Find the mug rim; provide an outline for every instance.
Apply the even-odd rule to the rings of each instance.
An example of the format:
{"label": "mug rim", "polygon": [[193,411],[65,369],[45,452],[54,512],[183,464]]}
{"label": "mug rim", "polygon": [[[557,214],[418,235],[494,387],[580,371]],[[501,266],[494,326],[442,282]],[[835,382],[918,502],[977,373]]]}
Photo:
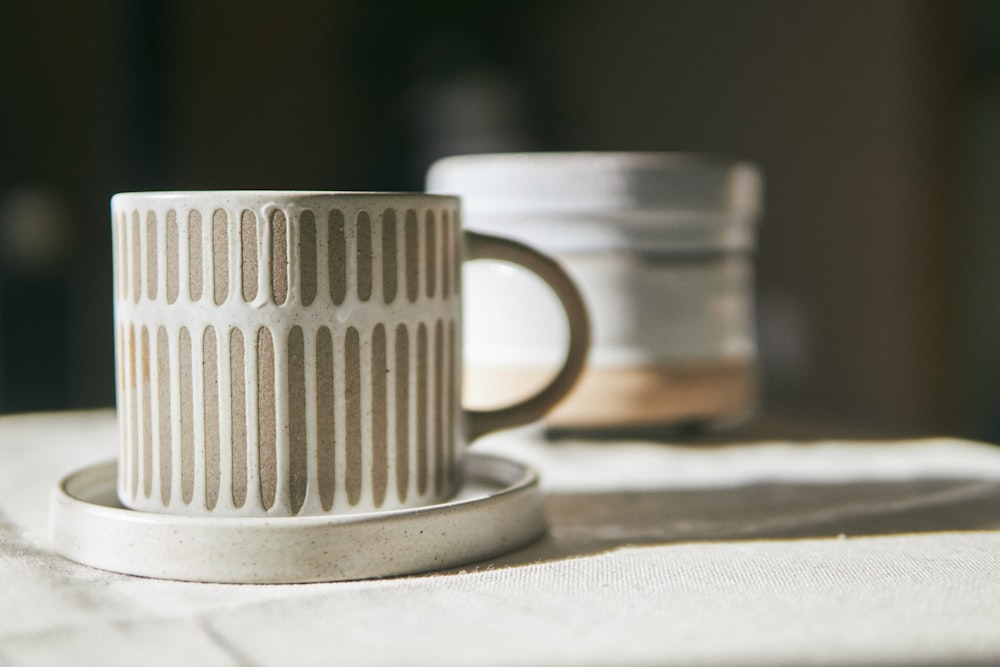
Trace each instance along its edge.
{"label": "mug rim", "polygon": [[760,167],[752,161],[721,153],[675,152],[580,151],[576,152],[536,152],[490,153],[446,156],[433,162],[426,173],[427,191],[460,195],[463,200],[463,208],[470,217],[538,215],[547,219],[560,213],[575,218],[607,214],[617,220],[646,217],[658,221],[671,214],[719,215],[753,224],[761,217],[764,194],[764,176]]}
{"label": "mug rim", "polygon": [[453,195],[412,191],[341,191],[301,190],[263,190],[174,190],[152,191],[130,191],[115,193],[111,198],[112,207],[134,201],[151,201],[162,203],[195,199],[201,199],[217,201],[221,199],[248,200],[264,200],[275,203],[279,201],[328,200],[344,200],[367,201],[388,200],[395,201],[416,200],[460,203],[460,198]]}

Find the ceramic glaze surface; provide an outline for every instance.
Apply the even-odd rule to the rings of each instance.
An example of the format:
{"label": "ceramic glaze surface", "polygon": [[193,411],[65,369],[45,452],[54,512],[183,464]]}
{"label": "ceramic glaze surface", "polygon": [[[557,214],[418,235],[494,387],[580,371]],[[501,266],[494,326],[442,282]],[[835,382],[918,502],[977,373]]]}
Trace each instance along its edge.
{"label": "ceramic glaze surface", "polygon": [[121,197],[114,204],[118,359],[123,438],[121,489],[130,505],[175,510],[195,503],[222,514],[243,508],[285,514],[313,513],[338,508],[420,505],[451,494],[464,441],[456,435],[458,319],[459,236],[456,201],[444,197],[394,202],[360,201],[298,205],[265,200],[229,202],[207,196],[178,202]]}
{"label": "ceramic glaze surface", "polygon": [[460,404],[461,338],[461,266],[465,245],[456,198],[430,195],[335,193],[204,192],[117,195],[112,201],[118,402],[122,438],[118,488],[123,503],[132,508],[173,513],[261,516],[355,512],[426,505],[450,497],[461,482],[463,450],[470,438]]}
{"label": "ceramic glaze surface", "polygon": [[56,550],[74,561],[107,570],[147,577],[206,582],[245,583],[299,583],[387,577],[439,569],[477,561],[508,552],[543,535],[547,525],[536,471],[513,461],[471,453],[467,458],[467,481],[454,499],[418,508],[345,515],[281,517],[188,517],[123,509],[115,496],[115,462],[93,465],[68,475],[53,493],[49,535]]}
{"label": "ceramic glaze surface", "polygon": [[[651,427],[691,422],[723,425],[751,415],[757,400],[757,364],[753,296],[756,223],[761,211],[761,174],[751,163],[695,154],[665,153],[525,153],[454,156],[436,162],[427,174],[428,191],[461,195],[468,227],[520,239],[558,258],[580,287],[593,318],[593,342],[587,373],[568,399],[545,417],[550,426],[570,428]],[[478,265],[464,269],[468,288],[489,297],[469,303],[466,308],[467,356],[466,395],[478,405],[493,405],[544,379],[557,366],[565,332],[547,294],[534,288],[532,276],[504,275],[504,266]],[[530,316],[509,317],[516,311]]]}

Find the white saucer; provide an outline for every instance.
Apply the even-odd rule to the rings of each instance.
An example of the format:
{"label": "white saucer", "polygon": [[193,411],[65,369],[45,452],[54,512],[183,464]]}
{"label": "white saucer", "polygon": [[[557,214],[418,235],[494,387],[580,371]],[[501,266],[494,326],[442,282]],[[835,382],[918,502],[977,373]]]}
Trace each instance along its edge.
{"label": "white saucer", "polygon": [[116,463],[112,461],[83,468],[64,478],[54,491],[50,517],[50,539],[55,550],[71,560],[101,569],[146,577],[205,582],[240,583],[297,583],[374,578],[416,573],[458,566],[509,552],[541,536],[547,528],[537,473],[527,466],[501,458],[471,453],[466,458],[466,481],[462,491],[452,501],[422,508],[361,514],[280,518],[207,518],[148,513],[123,508],[116,497]]}

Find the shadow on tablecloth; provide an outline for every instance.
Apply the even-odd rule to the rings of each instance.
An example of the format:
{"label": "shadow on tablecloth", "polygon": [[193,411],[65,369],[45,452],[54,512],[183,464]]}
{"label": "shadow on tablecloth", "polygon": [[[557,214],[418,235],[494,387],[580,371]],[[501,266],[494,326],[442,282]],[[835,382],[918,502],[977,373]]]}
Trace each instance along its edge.
{"label": "shadow on tablecloth", "polygon": [[763,484],[734,488],[591,493],[561,493],[548,496],[546,506],[550,527],[548,534],[534,543],[511,554],[453,571],[514,566],[590,555],[626,546],[712,541],[855,537],[910,533],[1000,530],[1000,481],[967,479],[918,480],[823,484]]}

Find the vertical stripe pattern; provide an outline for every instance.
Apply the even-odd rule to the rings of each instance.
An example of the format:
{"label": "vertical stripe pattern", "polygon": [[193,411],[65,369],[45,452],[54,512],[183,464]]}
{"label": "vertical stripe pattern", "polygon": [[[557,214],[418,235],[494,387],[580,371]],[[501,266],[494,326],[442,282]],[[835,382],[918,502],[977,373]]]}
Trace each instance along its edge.
{"label": "vertical stripe pattern", "polygon": [[335,493],[337,473],[335,453],[336,413],[335,401],[337,393],[336,386],[332,335],[329,327],[321,326],[317,334],[316,341],[316,430],[317,446],[316,463],[317,467],[318,489],[322,509],[327,512],[333,507]]}
{"label": "vertical stripe pattern", "polygon": [[140,348],[141,363],[140,384],[142,433],[139,445],[142,451],[142,486],[145,497],[149,498],[152,492],[153,458],[152,436],[153,418],[149,335],[147,327],[143,326],[141,330]]}
{"label": "vertical stripe pattern", "polygon": [[260,496],[263,509],[269,509],[275,504],[278,479],[277,462],[277,435],[275,381],[275,353],[272,333],[268,328],[263,327],[258,330],[257,341],[257,426]]}
{"label": "vertical stripe pattern", "polygon": [[230,425],[231,437],[229,443],[231,458],[231,494],[234,508],[242,508],[246,502],[248,486],[247,470],[249,442],[248,437],[248,422],[246,382],[246,360],[244,336],[240,329],[232,328],[230,334],[230,347],[229,351],[230,361],[230,399],[229,404],[231,416]]}
{"label": "vertical stripe pattern", "polygon": [[288,440],[289,474],[288,481],[292,513],[297,514],[301,509],[305,501],[308,481],[307,448],[307,423],[305,394],[306,390],[305,367],[305,353],[303,329],[296,325],[290,331],[287,344],[288,364]]}
{"label": "vertical stripe pattern", "polygon": [[222,515],[291,515],[421,505],[446,497],[458,482],[458,458],[464,446],[458,426],[461,239],[457,211],[450,209],[230,209],[222,205],[189,208],[175,201],[162,210],[115,210],[112,220],[116,303],[117,382],[122,429],[121,491],[126,504],[167,511],[201,510]]}
{"label": "vertical stripe pattern", "polygon": [[188,505],[192,501],[194,490],[194,444],[195,438],[194,415],[194,406],[193,365],[192,360],[191,337],[187,328],[181,327],[179,334],[179,347],[178,364],[180,391],[180,486],[183,503]]}
{"label": "vertical stripe pattern", "polygon": [[353,506],[358,504],[361,498],[363,479],[362,451],[363,443],[363,417],[360,339],[358,329],[349,326],[346,333],[344,348],[344,368],[346,437],[345,444],[345,485],[348,503]]}
{"label": "vertical stripe pattern", "polygon": [[219,496],[221,453],[220,435],[217,345],[215,330],[210,326],[204,331],[203,346],[204,430],[205,508],[210,509],[215,507]]}

